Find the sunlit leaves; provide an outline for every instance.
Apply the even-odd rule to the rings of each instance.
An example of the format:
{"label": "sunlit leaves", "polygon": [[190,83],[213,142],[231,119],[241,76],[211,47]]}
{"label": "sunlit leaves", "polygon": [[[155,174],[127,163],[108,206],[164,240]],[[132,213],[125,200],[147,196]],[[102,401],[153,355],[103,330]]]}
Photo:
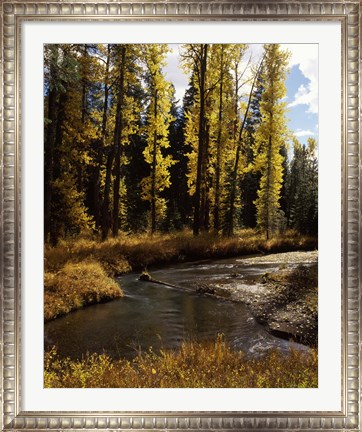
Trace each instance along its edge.
{"label": "sunlit leaves", "polygon": [[142,46],[142,56],[145,66],[145,75],[146,91],[148,102],[146,113],[146,123],[143,129],[146,139],[146,146],[143,153],[146,162],[150,167],[150,175],[143,178],[141,182],[142,190],[142,199],[149,202],[151,206],[151,231],[154,232],[157,226],[157,221],[165,216],[166,206],[166,200],[162,195],[162,191],[170,186],[170,173],[169,169],[175,162],[170,155],[165,155],[164,150],[170,146],[168,138],[169,130],[169,126],[173,118],[171,114],[171,104],[173,88],[165,78],[162,67],[165,63],[165,57],[168,50],[168,45],[153,44]]}
{"label": "sunlit leaves", "polygon": [[[165,229],[193,225],[194,233],[213,230],[230,236],[236,228],[258,225],[269,236],[286,224],[302,230],[316,226],[317,178],[317,161],[314,155],[316,144],[311,139],[307,150],[300,149],[295,143],[295,161],[290,163],[287,157],[294,154],[287,148],[292,139],[286,120],[285,84],[289,54],[276,44],[265,44],[263,60],[252,58],[246,44],[210,44],[183,44],[179,49],[178,65],[188,74],[189,85],[181,106],[174,101],[174,87],[165,77],[167,57],[171,46],[164,44],[62,44],[45,46],[44,62],[45,193],[46,240],[50,237],[50,219],[54,228],[52,244],[59,236],[78,234],[85,229],[101,232],[103,241],[112,230],[113,237],[127,230]],[[295,191],[288,198],[287,174],[293,166],[297,172],[302,158],[308,159],[313,172],[310,177],[294,176],[299,185],[298,195]],[[297,224],[298,204],[307,188],[313,210],[298,220],[314,219],[313,223]],[[176,221],[182,212],[182,224]],[[59,203],[67,210],[62,214]]]}
{"label": "sunlit leaves", "polygon": [[255,140],[253,144],[254,158],[253,169],[261,173],[261,177],[258,192],[258,196],[255,202],[257,210],[257,218],[258,226],[263,229],[268,237],[278,228],[279,220],[280,195],[283,179],[283,157],[281,153],[281,149],[288,139],[288,132],[286,114],[286,103],[281,100],[286,96],[285,82],[289,55],[288,51],[283,51],[278,44],[264,45],[265,53],[264,62],[261,77],[264,89],[261,98],[260,104],[261,122],[255,133]]}

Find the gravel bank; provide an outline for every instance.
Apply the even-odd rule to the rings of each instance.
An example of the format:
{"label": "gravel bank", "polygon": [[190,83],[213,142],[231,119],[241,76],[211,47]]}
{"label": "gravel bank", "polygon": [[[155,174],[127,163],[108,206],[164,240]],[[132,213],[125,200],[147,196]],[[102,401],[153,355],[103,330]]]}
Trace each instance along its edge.
{"label": "gravel bank", "polygon": [[274,335],[282,338],[291,339],[310,346],[318,346],[318,294],[317,290],[318,282],[317,251],[312,252],[292,252],[239,259],[244,266],[266,263],[275,263],[277,270],[263,274],[254,278],[245,280],[241,274],[233,274],[228,278],[216,281],[201,280],[196,287],[197,291],[229,299],[233,301],[244,302],[249,308],[255,318],[265,326]]}

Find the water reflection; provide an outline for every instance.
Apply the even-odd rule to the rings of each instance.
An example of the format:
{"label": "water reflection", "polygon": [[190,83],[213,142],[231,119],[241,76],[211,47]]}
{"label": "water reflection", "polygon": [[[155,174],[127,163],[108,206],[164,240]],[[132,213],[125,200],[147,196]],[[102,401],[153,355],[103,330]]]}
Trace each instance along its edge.
{"label": "water reflection", "polygon": [[[146,351],[151,347],[156,352],[162,348],[178,348],[183,340],[214,340],[221,332],[235,349],[242,349],[250,354],[255,355],[271,347],[277,347],[287,351],[292,343],[274,337],[267,333],[263,327],[257,323],[243,304],[225,301],[146,282],[140,282],[134,273],[120,278],[121,285],[125,292],[125,298],[108,303],[88,307],[48,323],[45,326],[45,349],[56,344],[61,355],[78,358],[87,352],[107,352],[110,356],[133,358],[141,351]],[[191,281],[198,280],[203,277],[222,277],[236,271],[245,271],[245,276],[267,271],[265,266],[243,269],[240,264],[228,262],[229,260],[209,263],[183,264],[151,271],[153,277],[178,285],[187,287]]]}

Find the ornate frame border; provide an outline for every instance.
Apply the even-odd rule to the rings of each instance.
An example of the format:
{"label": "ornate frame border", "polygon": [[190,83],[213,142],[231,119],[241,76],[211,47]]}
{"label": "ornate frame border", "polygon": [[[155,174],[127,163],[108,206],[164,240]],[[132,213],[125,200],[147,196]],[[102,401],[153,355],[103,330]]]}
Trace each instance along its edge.
{"label": "ornate frame border", "polygon": [[[2,75],[1,98],[1,127],[0,227],[3,245],[0,251],[0,273],[2,290],[0,315],[1,335],[1,430],[76,429],[91,430],[143,429],[164,430],[168,429],[197,430],[257,429],[262,430],[360,430],[360,302],[359,283],[361,275],[360,214],[361,193],[360,180],[361,168],[359,164],[360,148],[359,134],[360,126],[360,85],[361,0],[347,0],[333,1],[297,0],[290,3],[286,0],[223,2],[119,2],[68,0],[53,2],[45,0],[28,1],[24,0],[8,2],[0,0],[2,29],[1,42]],[[342,411],[330,413],[235,413],[178,413],[172,412],[108,413],[22,412],[20,408],[21,395],[20,376],[20,234],[20,125],[19,44],[19,22],[23,19],[55,19],[59,17],[70,19],[185,19],[238,18],[254,20],[260,19],[341,20],[344,31],[343,42],[343,69],[344,81],[342,86],[343,138],[342,185],[343,291],[343,339],[342,343],[343,383],[344,394]]]}

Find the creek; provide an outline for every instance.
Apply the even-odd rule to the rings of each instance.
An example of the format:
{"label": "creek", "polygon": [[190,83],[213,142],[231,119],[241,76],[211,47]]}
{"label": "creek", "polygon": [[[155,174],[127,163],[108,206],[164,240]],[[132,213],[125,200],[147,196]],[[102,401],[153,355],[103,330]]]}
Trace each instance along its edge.
{"label": "creek", "polygon": [[277,348],[287,352],[292,347],[300,349],[308,349],[302,345],[277,338],[268,333],[264,327],[255,320],[244,304],[200,294],[190,289],[197,281],[208,280],[233,279],[236,275],[241,278],[244,285],[262,274],[278,269],[281,263],[271,262],[246,265],[243,259],[231,258],[229,259],[183,263],[148,269],[153,278],[181,287],[181,289],[138,280],[139,273],[131,273],[118,278],[125,295],[122,299],[83,308],[45,324],[44,330],[45,350],[55,345],[60,355],[78,358],[87,353],[100,353],[105,352],[113,358],[123,357],[131,359],[141,352],[149,351],[150,347],[157,353],[160,349],[173,349],[179,347],[183,341],[192,340],[202,341],[215,340],[218,334],[223,334],[233,349],[245,351],[249,355],[256,356],[271,348]]}

